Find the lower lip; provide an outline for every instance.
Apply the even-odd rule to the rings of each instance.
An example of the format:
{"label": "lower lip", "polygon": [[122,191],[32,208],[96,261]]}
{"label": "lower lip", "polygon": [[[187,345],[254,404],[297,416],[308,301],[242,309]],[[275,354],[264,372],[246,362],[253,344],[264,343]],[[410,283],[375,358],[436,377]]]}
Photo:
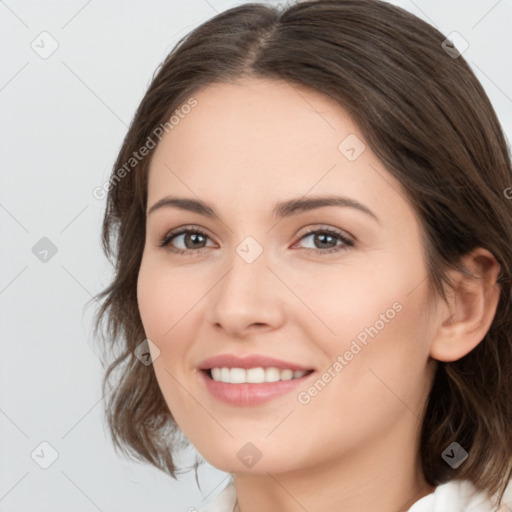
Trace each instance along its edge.
{"label": "lower lip", "polygon": [[261,383],[257,384],[249,383],[234,384],[216,381],[211,378],[206,370],[200,371],[201,377],[210,393],[217,399],[227,404],[239,406],[254,406],[265,403],[273,399],[290,392],[311,376],[314,372],[309,373],[299,378],[281,381]]}

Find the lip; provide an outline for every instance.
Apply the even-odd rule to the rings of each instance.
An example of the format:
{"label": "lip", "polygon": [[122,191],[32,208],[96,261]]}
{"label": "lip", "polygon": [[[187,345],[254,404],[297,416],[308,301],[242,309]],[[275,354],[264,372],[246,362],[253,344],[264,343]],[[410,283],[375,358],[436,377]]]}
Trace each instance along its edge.
{"label": "lip", "polygon": [[263,355],[249,355],[244,357],[240,357],[230,354],[221,354],[204,360],[199,366],[199,370],[208,370],[217,367],[222,368],[222,367],[247,369],[257,367],[261,367],[265,368],[270,367],[275,367],[282,370],[284,369],[301,370],[313,370],[313,368],[300,365],[296,363],[286,361]]}
{"label": "lip", "polygon": [[213,380],[209,375],[208,370],[202,370],[198,372],[203,383],[208,391],[213,397],[222,402],[239,407],[256,406],[264,403],[290,392],[315,373],[314,371],[303,376],[295,379],[280,381],[255,384],[256,383],[247,383],[233,384]]}
{"label": "lip", "polygon": [[[219,401],[239,407],[257,406],[290,392],[299,386],[315,372],[313,368],[263,355],[252,355],[244,357],[240,357],[229,354],[222,354],[204,360],[198,367],[201,380],[210,394]],[[252,383],[244,383],[234,384],[215,381],[210,377],[209,369],[216,367],[241,368],[246,369],[256,367],[273,367],[281,369],[303,370],[311,372],[296,379],[256,384]]]}

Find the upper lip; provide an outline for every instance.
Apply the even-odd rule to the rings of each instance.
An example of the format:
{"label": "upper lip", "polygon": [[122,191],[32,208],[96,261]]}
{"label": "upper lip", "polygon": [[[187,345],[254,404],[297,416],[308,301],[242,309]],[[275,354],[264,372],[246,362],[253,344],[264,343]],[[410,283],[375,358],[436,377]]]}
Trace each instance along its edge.
{"label": "upper lip", "polygon": [[269,367],[274,367],[280,369],[303,370],[312,370],[312,368],[291,362],[277,359],[272,357],[261,355],[251,355],[240,357],[230,354],[221,354],[216,356],[208,358],[200,363],[199,368],[201,370],[208,370],[212,368],[221,368],[225,367],[232,368],[239,368],[246,369],[260,367],[266,368]]}

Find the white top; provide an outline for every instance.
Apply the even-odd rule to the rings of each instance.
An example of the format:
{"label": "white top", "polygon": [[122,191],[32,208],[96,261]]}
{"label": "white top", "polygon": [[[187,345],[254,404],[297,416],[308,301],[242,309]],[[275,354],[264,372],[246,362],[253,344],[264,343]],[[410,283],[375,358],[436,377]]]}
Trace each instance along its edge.
{"label": "white top", "polygon": [[[461,480],[452,480],[436,487],[434,491],[420,499],[409,508],[407,512],[500,512],[503,510],[509,510],[503,504],[497,511],[495,506],[486,494],[478,493],[474,487],[469,481]],[[231,477],[229,482],[217,496],[198,509],[198,512],[233,512],[236,500],[236,495],[234,483]]]}

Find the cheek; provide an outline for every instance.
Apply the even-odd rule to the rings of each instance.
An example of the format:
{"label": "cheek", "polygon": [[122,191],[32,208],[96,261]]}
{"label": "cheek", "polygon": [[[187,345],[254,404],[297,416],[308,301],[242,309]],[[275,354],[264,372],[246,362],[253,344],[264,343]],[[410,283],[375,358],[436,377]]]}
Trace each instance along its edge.
{"label": "cheek", "polygon": [[[297,315],[299,308],[305,308],[291,297],[290,303],[297,303],[294,319],[302,323],[303,328],[309,331],[309,337],[313,340],[326,340],[321,342],[329,352],[341,349],[358,335],[364,341],[366,330],[376,323],[378,332],[387,330],[390,323],[395,323],[400,314],[401,305],[406,299],[407,283],[411,281],[407,268],[399,269],[390,267],[389,262],[376,259],[370,264],[354,264],[321,269],[313,275],[305,272],[293,282],[289,278],[287,282],[298,297],[302,298],[312,314]],[[292,308],[289,314],[294,314]]]}
{"label": "cheek", "polygon": [[428,390],[429,369],[428,365],[431,328],[428,324],[426,283],[421,284],[411,293],[412,286],[404,279],[401,283],[398,275],[384,287],[373,287],[373,293],[367,296],[361,293],[351,301],[344,301],[342,310],[346,320],[338,319],[339,340],[324,347],[332,363],[341,355],[343,368],[333,380],[334,384],[325,395],[325,401],[334,409],[336,404],[344,403],[344,414],[355,418],[362,410],[370,423],[385,425],[402,415],[420,414],[424,397]]}
{"label": "cheek", "polygon": [[302,322],[302,327],[327,357],[327,365],[333,365],[342,356],[343,370],[338,364],[336,375],[343,375],[332,388],[332,399],[336,401],[336,396],[348,381],[366,400],[388,394],[391,400],[395,399],[378,376],[398,393],[408,394],[416,400],[425,385],[425,376],[431,330],[427,313],[428,305],[427,284],[422,266],[411,261],[421,261],[419,254],[416,259],[385,258],[371,265],[343,269],[338,279],[331,274],[330,280],[304,282],[302,292],[308,299],[308,304],[331,332],[322,327],[318,330],[320,323],[314,319]]}
{"label": "cheek", "polygon": [[176,328],[192,312],[204,293],[203,287],[200,280],[188,280],[184,278],[183,270],[179,268],[167,268],[157,258],[147,257],[142,260],[137,283],[137,296],[139,309],[143,325],[147,336],[161,342],[172,337]]}
{"label": "cheek", "polygon": [[164,317],[162,313],[165,309],[165,304],[168,299],[165,294],[165,290],[159,277],[160,274],[147,258],[143,258],[138,276],[137,287],[137,296],[139,311],[145,332],[148,338],[153,339],[159,338],[159,334],[162,330]]}
{"label": "cheek", "polygon": [[185,367],[186,351],[188,338],[185,331],[187,327],[187,318],[186,314],[201,295],[181,281],[179,270],[170,271],[155,258],[146,255],[141,262],[137,284],[137,296],[140,315],[146,336],[156,344],[159,350],[159,355],[153,362],[153,369],[166,404],[176,421],[187,416],[187,405],[189,401],[178,383],[184,380],[182,374]]}

